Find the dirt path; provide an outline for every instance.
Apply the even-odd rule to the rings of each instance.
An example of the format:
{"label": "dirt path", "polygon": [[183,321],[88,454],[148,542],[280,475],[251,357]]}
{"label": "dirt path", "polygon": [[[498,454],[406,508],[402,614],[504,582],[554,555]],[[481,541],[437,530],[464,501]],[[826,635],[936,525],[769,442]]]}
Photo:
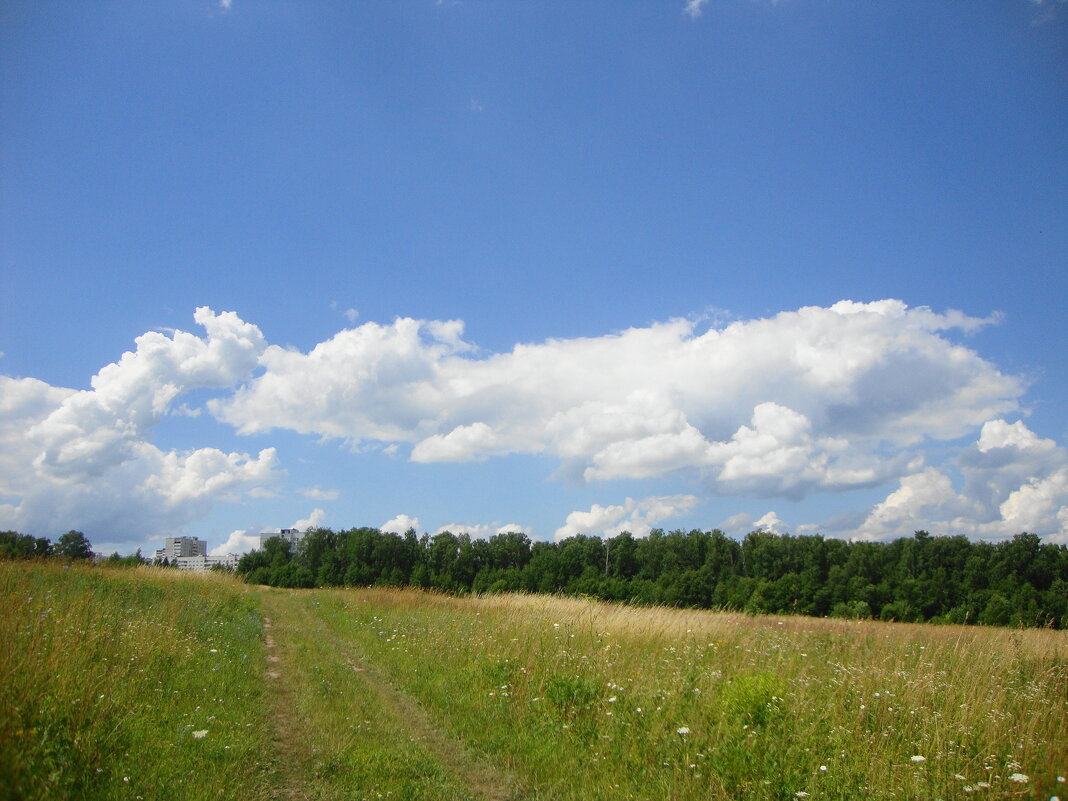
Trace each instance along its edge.
{"label": "dirt path", "polygon": [[310,797],[302,772],[297,768],[302,760],[294,759],[294,750],[308,739],[302,735],[302,726],[296,711],[294,694],[291,682],[282,680],[286,666],[273,635],[274,624],[271,618],[264,616],[264,638],[267,651],[267,664],[268,698],[273,726],[272,744],[275,755],[275,769],[279,784],[275,795],[284,801],[307,801]]}
{"label": "dirt path", "polygon": [[264,595],[264,605],[271,617],[265,617],[265,640],[268,650],[268,676],[276,734],[275,744],[278,755],[278,773],[281,785],[277,796],[285,801],[301,801],[312,797],[303,774],[314,759],[314,754],[300,751],[300,744],[309,742],[305,729],[309,723],[299,719],[295,694],[299,689],[298,683],[290,680],[292,666],[287,664],[287,638],[294,629],[313,638],[330,658],[348,666],[352,681],[361,683],[371,690],[381,708],[464,787],[471,798],[483,801],[507,801],[521,797],[517,781],[511,773],[473,754],[462,742],[445,731],[416,700],[392,684],[387,676],[354,649],[353,645],[334,633],[314,613],[301,596]]}

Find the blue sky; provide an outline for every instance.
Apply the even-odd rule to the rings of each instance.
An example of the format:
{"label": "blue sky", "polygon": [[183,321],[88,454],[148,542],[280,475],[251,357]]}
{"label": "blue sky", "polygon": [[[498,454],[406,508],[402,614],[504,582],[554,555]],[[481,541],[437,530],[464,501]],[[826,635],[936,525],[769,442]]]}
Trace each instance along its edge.
{"label": "blue sky", "polygon": [[917,529],[995,540],[1025,530],[1068,541],[1068,322],[1068,5],[1059,0],[974,3],[727,0],[551,4],[460,2],[327,3],[178,0],[170,4],[6,2],[0,12],[0,289],[0,527],[49,537],[77,527],[101,549],[129,551],[181,532],[202,537],[216,550],[245,549],[250,533],[298,524],[465,530],[483,537],[507,525],[543,540],[583,533],[720,527],[738,536],[753,528],[882,540]]}

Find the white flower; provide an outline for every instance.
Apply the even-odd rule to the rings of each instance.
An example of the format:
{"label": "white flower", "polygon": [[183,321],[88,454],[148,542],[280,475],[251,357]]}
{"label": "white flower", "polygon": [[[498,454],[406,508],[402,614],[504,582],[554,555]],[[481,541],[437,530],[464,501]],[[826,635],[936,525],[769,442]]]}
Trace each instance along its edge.
{"label": "white flower", "polygon": [[682,726],[677,729],[677,734],[682,735],[688,735],[691,731],[689,727],[685,726]]}
{"label": "white flower", "polygon": [[916,763],[922,763],[926,761],[925,757],[921,755],[913,755],[910,759],[911,762]]}
{"label": "white flower", "polygon": [[1055,780],[1059,783],[1065,783],[1066,780],[1064,776],[1057,776]]}
{"label": "white flower", "polygon": [[820,772],[826,772],[828,769],[826,765],[822,765],[818,768]]}
{"label": "white flower", "polygon": [[608,703],[614,703],[618,700],[616,696],[613,696],[608,699]]}
{"label": "white flower", "polygon": [[797,791],[794,795],[796,796],[794,797],[801,799],[809,797],[808,793],[804,791]]}
{"label": "white flower", "polygon": [[205,730],[192,731],[192,737],[196,739],[201,739],[205,737],[209,731]]}
{"label": "white flower", "polygon": [[1011,781],[1021,783],[1025,783],[1029,781],[1029,778],[1026,774],[1018,773],[1013,773],[1007,778]]}

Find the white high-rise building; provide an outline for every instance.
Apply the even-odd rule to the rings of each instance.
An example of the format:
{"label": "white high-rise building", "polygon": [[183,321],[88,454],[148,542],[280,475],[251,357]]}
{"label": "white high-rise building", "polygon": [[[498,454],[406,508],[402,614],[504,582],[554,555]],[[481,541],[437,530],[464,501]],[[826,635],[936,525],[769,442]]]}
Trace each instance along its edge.
{"label": "white high-rise building", "polygon": [[207,541],[191,537],[184,536],[175,538],[166,538],[164,548],[156,550],[155,555],[156,560],[166,559],[169,563],[184,557],[207,556]]}

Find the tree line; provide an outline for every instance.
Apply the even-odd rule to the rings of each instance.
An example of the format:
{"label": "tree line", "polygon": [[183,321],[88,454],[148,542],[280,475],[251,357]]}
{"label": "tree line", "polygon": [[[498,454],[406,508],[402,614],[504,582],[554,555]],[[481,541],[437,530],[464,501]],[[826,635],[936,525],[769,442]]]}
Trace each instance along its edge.
{"label": "tree line", "polygon": [[1068,627],[1068,546],[1042,543],[1037,535],[1024,533],[998,543],[974,542],[963,536],[933,537],[924,531],[890,542],[850,542],[818,536],[789,536],[754,530],[739,542],[720,531],[654,531],[642,539],[625,532],[611,538],[578,535],[556,543],[533,541],[519,532],[501,533],[484,540],[448,532],[420,536],[412,529],[401,535],[368,527],[343,530],[309,529],[294,549],[282,538],[273,538],[240,559],[237,570],[248,582],[283,587],[390,585],[429,588],[458,594],[512,592],[563,593],[631,603],[739,610],[757,614],[795,614],[919,622]]}
{"label": "tree line", "polygon": [[[93,560],[98,558],[93,552],[91,543],[84,533],[74,530],[62,534],[54,544],[46,537],[35,537],[13,531],[0,531],[0,559],[27,559],[56,558],[68,560]],[[134,555],[120,556],[117,551],[101,561],[108,563],[129,566],[145,563],[139,549]]]}

